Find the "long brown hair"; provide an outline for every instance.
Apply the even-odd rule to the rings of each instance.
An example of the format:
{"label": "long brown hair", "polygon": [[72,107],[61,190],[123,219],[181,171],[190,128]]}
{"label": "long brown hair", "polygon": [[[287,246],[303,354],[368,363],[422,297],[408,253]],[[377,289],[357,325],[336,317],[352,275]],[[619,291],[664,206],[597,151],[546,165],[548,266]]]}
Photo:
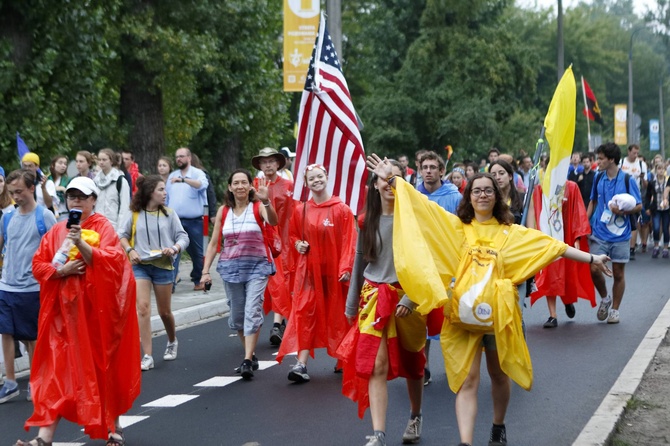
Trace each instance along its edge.
{"label": "long brown hair", "polygon": [[510,225],[514,223],[514,216],[511,212],[509,207],[504,200],[500,189],[495,178],[490,173],[476,173],[468,182],[465,188],[462,199],[457,209],[457,215],[463,223],[470,224],[474,218],[475,214],[471,199],[471,193],[475,179],[486,178],[491,180],[495,194],[495,204],[493,210],[493,217],[501,224]]}
{"label": "long brown hair", "polygon": [[[368,188],[365,205],[363,226],[361,231],[363,255],[365,260],[369,262],[376,262],[378,251],[380,251],[383,245],[383,241],[379,235],[379,223],[382,212],[381,198],[379,190],[375,188],[378,177],[375,173],[371,173],[368,183]],[[389,160],[392,165],[400,169],[403,179],[406,175],[405,170],[399,162],[395,160]],[[379,241],[379,247],[376,245]]]}
{"label": "long brown hair", "polygon": [[6,181],[6,179],[3,173],[2,177],[4,182],[5,182],[4,187],[1,193],[0,194],[0,211],[14,203],[9,193],[8,189],[8,185]]}
{"label": "long brown hair", "polygon": [[[146,209],[146,207],[151,199],[151,197],[159,182],[165,182],[159,175],[148,175],[146,176],[138,177],[136,183],[137,191],[133,196],[130,205],[131,212],[139,212]],[[162,204],[158,204],[158,210],[161,211],[165,216],[169,215],[166,209]]]}
{"label": "long brown hair", "polygon": [[[513,214],[522,213],[523,206],[523,202],[521,197],[516,188],[514,180],[514,170],[511,164],[503,160],[498,160],[489,164],[489,173],[492,167],[496,165],[500,166],[508,173],[510,186],[509,194],[510,204],[509,208]],[[496,183],[497,186],[497,180]]]}

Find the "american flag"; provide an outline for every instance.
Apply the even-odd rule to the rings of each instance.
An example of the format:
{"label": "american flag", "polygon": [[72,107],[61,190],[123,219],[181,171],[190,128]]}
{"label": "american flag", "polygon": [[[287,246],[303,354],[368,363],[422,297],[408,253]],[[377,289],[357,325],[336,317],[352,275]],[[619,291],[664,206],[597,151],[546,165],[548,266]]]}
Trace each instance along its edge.
{"label": "american flag", "polygon": [[321,164],[328,169],[328,190],[342,199],[356,214],[363,208],[367,175],[365,163],[365,154],[359,129],[357,116],[353,106],[347,84],[342,72],[335,48],[325,25],[325,19],[322,15],[301,101],[296,152],[294,199],[304,201],[308,199],[309,192],[304,181],[305,167],[311,164]]}

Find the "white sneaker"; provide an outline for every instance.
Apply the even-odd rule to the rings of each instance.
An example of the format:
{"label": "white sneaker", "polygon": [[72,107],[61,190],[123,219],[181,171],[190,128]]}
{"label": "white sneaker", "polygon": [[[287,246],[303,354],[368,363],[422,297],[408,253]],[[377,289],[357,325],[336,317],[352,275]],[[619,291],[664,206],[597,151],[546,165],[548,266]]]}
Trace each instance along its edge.
{"label": "white sneaker", "polygon": [[612,304],[612,300],[610,296],[606,297],[608,298],[601,299],[600,305],[597,312],[597,319],[600,321],[604,321],[609,318],[608,317],[608,313],[610,308]]}
{"label": "white sneaker", "polygon": [[164,353],[163,360],[168,361],[174,360],[177,358],[178,348],[178,341],[175,337],[175,341],[171,343],[169,341],[167,344],[166,349]]}
{"label": "white sneaker", "polygon": [[151,369],[154,368],[154,361],[152,357],[152,356],[145,354],[142,359],[141,362],[141,369],[142,371],[146,371]]}
{"label": "white sneaker", "polygon": [[614,309],[610,309],[612,310],[609,310],[609,315],[607,319],[607,323],[610,324],[618,324],[619,322],[619,310]]}

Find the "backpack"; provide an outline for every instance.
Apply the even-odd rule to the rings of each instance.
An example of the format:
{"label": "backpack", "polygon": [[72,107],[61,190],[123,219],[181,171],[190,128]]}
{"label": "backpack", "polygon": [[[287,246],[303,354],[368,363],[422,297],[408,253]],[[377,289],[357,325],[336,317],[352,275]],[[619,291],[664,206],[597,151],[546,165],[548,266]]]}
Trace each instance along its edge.
{"label": "backpack", "polygon": [[445,305],[445,316],[449,318],[452,324],[471,332],[482,333],[494,333],[494,318],[499,301],[499,282],[510,279],[504,279],[503,263],[499,256],[500,250],[506,241],[508,232],[507,226],[501,225],[493,241],[482,240],[478,238],[472,225],[464,224],[463,228],[469,247],[466,255],[462,258],[457,270],[456,280],[452,294],[451,302]]}
{"label": "backpack", "polygon": [[[596,190],[597,193],[597,188],[600,181],[605,172],[598,172],[595,177],[593,186]],[[629,181],[631,175],[627,173],[624,173],[624,180],[626,189],[626,193],[630,194],[630,190]]]}
{"label": "backpack", "polygon": [[[35,217],[36,225],[41,238],[46,234],[47,230],[44,219],[44,213],[45,207],[41,205],[37,205]],[[3,239],[6,246],[7,240],[7,232],[10,221],[16,211],[17,210],[4,214],[3,227]]]}
{"label": "backpack", "polygon": [[[276,227],[265,223],[260,214],[260,201],[253,202],[253,213],[257,223],[261,230],[265,243],[266,253],[268,260],[278,257],[281,253],[282,247],[281,239]],[[225,221],[230,208],[224,205],[222,217],[222,226]]]}

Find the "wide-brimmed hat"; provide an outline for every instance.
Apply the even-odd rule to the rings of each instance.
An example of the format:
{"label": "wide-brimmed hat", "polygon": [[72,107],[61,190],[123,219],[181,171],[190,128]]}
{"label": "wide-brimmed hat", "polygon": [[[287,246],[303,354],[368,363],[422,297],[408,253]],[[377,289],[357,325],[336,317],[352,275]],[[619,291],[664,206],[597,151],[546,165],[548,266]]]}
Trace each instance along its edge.
{"label": "wide-brimmed hat", "polygon": [[83,176],[79,176],[72,179],[67,186],[66,192],[72,189],[76,189],[87,195],[95,194],[96,197],[99,196],[100,192],[93,180],[87,177]]}
{"label": "wide-brimmed hat", "polygon": [[284,168],[286,164],[286,158],[275,149],[267,147],[262,149],[261,149],[258,155],[253,157],[251,161],[253,167],[260,170],[260,160],[263,158],[267,158],[272,157],[276,159],[279,165],[278,170],[280,170]]}

